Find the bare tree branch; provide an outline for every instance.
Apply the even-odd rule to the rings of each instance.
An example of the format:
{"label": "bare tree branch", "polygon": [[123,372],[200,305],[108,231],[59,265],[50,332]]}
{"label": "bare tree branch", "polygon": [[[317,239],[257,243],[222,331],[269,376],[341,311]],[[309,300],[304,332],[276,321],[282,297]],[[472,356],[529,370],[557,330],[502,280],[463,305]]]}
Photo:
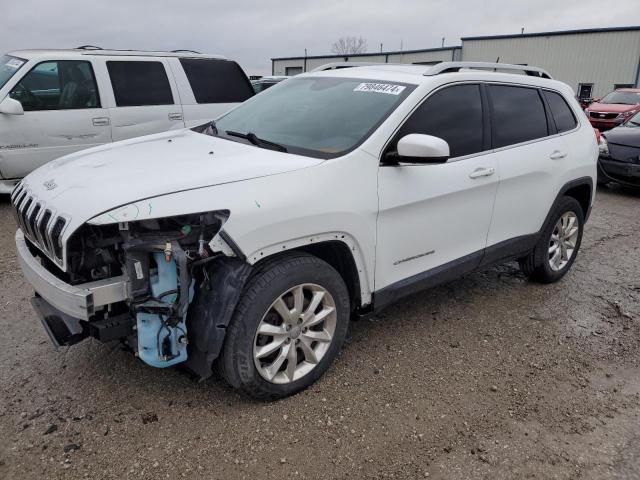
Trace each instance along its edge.
{"label": "bare tree branch", "polygon": [[367,41],[362,37],[345,36],[340,38],[332,44],[331,49],[332,52],[339,55],[348,55],[364,53],[367,51]]}

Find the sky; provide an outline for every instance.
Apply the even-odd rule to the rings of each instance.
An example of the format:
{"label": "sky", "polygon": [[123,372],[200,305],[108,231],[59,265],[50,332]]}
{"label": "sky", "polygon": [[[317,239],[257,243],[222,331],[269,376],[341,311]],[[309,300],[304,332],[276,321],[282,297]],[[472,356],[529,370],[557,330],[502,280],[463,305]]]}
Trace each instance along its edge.
{"label": "sky", "polygon": [[344,35],[366,38],[369,52],[379,51],[382,42],[384,51],[440,47],[444,36],[446,45],[460,45],[460,37],[467,36],[520,33],[522,27],[529,33],[544,31],[640,25],[640,0],[619,0],[612,2],[592,0],[387,0],[383,2],[372,0],[311,1],[307,0],[230,1],[202,0],[106,0],[100,1],[52,0],[5,0],[0,19],[0,53],[27,48],[71,48],[89,43],[106,48],[154,50],[190,49],[206,53],[221,54],[238,61],[248,75],[270,74],[272,57],[303,56],[306,47],[309,56],[329,53],[333,42]]}

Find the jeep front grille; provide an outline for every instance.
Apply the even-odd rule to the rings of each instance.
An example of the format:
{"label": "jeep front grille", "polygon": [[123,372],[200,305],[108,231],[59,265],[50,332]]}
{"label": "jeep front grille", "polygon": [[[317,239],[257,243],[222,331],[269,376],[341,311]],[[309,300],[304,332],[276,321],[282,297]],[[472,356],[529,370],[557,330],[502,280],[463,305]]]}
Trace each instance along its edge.
{"label": "jeep front grille", "polygon": [[32,243],[57,264],[63,268],[63,251],[61,237],[68,220],[64,217],[56,214],[55,210],[49,207],[41,200],[31,193],[27,186],[19,184],[10,195],[15,219],[19,227],[28,239]]}

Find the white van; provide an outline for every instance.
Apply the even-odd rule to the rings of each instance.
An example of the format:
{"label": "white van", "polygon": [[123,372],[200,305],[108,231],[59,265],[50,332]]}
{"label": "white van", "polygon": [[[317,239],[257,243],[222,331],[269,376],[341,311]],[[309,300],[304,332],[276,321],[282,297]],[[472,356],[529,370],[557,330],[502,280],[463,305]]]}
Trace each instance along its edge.
{"label": "white van", "polygon": [[191,51],[153,52],[104,50],[96,47],[86,46],[71,50],[34,50],[16,51],[0,57],[0,194],[9,193],[17,181],[39,166],[51,160],[89,147],[148,134],[198,125],[211,120],[253,95],[251,84],[239,65],[221,56],[206,55]]}

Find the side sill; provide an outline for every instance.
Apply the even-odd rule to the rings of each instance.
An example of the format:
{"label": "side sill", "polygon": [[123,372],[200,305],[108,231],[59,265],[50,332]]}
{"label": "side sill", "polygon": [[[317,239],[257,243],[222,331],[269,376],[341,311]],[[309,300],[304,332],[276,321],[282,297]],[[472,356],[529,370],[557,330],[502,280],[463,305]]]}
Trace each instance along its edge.
{"label": "side sill", "polygon": [[526,235],[507,240],[486,248],[484,255],[479,267],[483,267],[516,259],[525,255],[534,248],[539,238],[540,232]]}
{"label": "side sill", "polygon": [[469,254],[461,258],[407,278],[376,291],[373,296],[374,311],[378,312],[387,306],[402,298],[421,291],[455,279],[476,269],[480,264],[483,258],[484,250]]}
{"label": "side sill", "polygon": [[374,293],[373,298],[373,308],[360,311],[356,313],[357,317],[364,318],[377,313],[397,300],[418,292],[429,289],[458,278],[466,274],[497,263],[501,263],[515,259],[526,254],[533,249],[538,240],[540,232],[523,236],[498,243],[478,252],[473,253],[390,285]]}

